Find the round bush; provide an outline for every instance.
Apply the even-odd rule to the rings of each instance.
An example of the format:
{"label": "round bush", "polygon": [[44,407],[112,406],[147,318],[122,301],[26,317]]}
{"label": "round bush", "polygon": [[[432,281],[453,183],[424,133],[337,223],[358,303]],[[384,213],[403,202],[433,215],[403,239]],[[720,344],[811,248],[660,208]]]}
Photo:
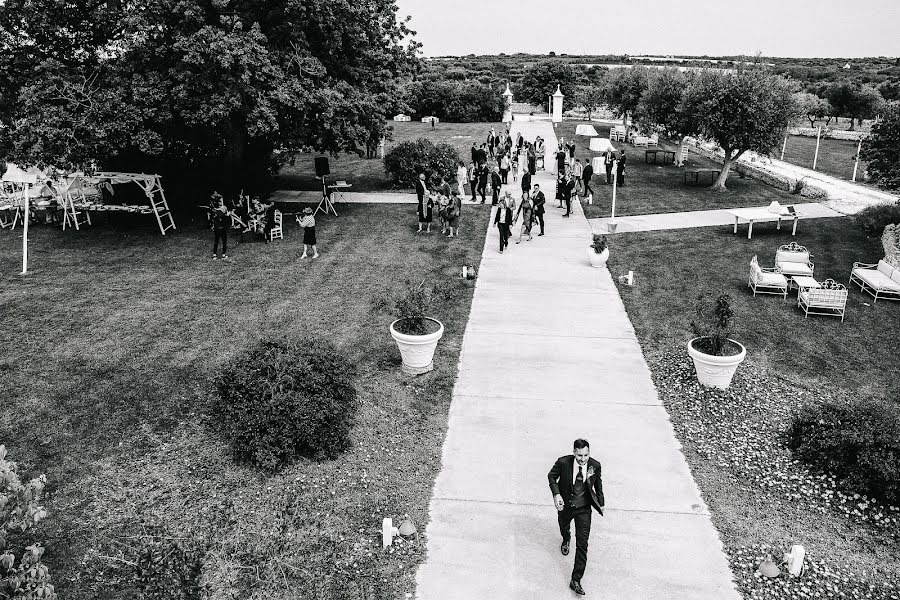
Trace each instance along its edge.
{"label": "round bush", "polygon": [[349,445],[349,437],[357,406],[357,392],[352,382],[353,368],[347,359],[331,344],[307,341],[295,345],[273,342],[260,343],[230,363],[216,380],[217,396],[211,411],[239,460],[246,460],[266,470],[276,470],[300,456],[317,459],[334,458]]}
{"label": "round bush", "polygon": [[880,204],[867,207],[855,215],[855,222],[869,237],[880,237],[887,225],[900,223],[900,204],[896,203]]}
{"label": "round bush", "polygon": [[459,154],[453,146],[443,142],[436,144],[425,138],[420,138],[414,141],[405,141],[395,146],[387,152],[384,161],[386,174],[395,184],[403,186],[414,186],[419,174],[424,173],[427,181],[434,177],[444,177],[449,181],[455,180],[456,169],[460,159]]}
{"label": "round bush", "polygon": [[787,433],[788,445],[804,462],[836,476],[850,489],[896,505],[900,500],[900,406],[880,399],[866,399],[847,402],[831,401],[804,406],[793,415],[790,428]]}

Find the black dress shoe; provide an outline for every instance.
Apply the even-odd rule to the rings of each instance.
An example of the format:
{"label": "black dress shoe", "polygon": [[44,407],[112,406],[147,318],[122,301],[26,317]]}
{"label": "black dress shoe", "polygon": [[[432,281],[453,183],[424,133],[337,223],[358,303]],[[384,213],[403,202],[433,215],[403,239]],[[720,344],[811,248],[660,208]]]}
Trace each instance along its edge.
{"label": "black dress shoe", "polygon": [[562,555],[567,556],[569,553],[569,549],[570,543],[568,540],[564,540],[562,543],[560,548]]}
{"label": "black dress shoe", "polygon": [[579,595],[586,595],[582,587],[579,582],[572,580],[569,586],[572,591]]}

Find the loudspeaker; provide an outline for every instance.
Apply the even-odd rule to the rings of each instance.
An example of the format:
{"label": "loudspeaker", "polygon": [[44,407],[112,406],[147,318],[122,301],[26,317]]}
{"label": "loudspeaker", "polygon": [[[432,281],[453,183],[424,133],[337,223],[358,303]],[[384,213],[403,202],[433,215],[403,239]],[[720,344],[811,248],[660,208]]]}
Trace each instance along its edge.
{"label": "loudspeaker", "polygon": [[314,159],[315,165],[316,177],[321,177],[330,175],[330,169],[328,157],[317,157]]}

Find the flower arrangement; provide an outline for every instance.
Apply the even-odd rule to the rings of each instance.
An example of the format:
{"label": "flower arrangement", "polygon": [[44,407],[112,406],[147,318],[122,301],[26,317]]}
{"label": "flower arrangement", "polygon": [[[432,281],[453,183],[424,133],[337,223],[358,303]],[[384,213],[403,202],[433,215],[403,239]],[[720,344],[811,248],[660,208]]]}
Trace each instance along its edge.
{"label": "flower arrangement", "polygon": [[594,250],[598,254],[602,253],[607,247],[607,239],[605,235],[597,234],[592,234],[592,241],[590,245]]}
{"label": "flower arrangement", "polygon": [[690,324],[693,332],[698,338],[693,344],[696,349],[706,354],[716,356],[731,356],[739,353],[740,349],[734,343],[729,341],[732,324],[735,314],[731,306],[731,297],[727,294],[723,293],[711,300],[707,295],[701,294],[698,299],[695,318]]}

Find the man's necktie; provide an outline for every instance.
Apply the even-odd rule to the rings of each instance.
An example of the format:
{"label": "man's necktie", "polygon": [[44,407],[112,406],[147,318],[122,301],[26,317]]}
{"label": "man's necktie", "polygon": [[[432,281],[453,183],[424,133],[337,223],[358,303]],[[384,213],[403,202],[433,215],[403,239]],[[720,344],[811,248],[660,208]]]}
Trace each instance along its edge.
{"label": "man's necktie", "polygon": [[576,484],[580,482],[580,483],[584,484],[584,479],[582,473],[582,467],[580,464],[578,468],[578,473],[576,479]]}

